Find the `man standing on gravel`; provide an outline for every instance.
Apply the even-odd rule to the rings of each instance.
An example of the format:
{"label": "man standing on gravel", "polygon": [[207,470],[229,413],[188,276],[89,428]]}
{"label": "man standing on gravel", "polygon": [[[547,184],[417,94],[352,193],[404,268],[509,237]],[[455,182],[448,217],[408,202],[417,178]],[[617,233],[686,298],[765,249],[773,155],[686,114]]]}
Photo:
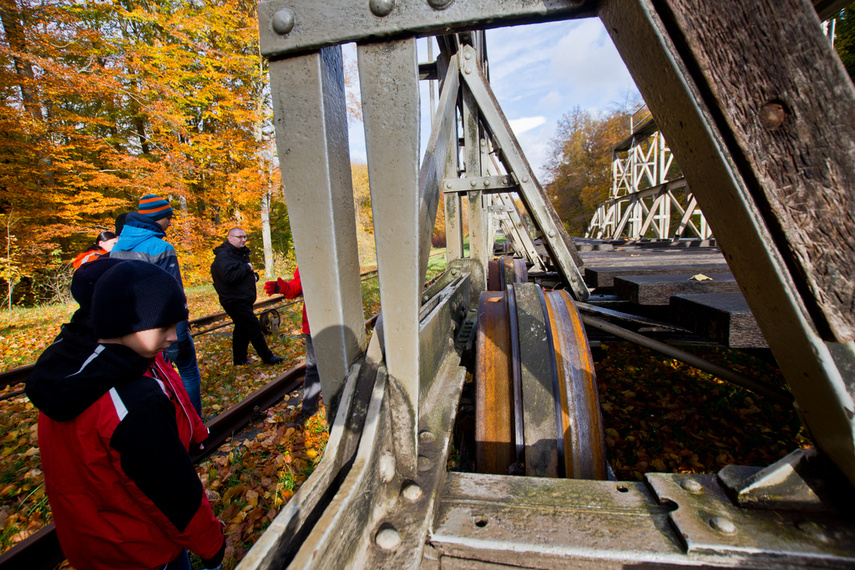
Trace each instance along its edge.
{"label": "man standing on gravel", "polygon": [[250,262],[250,251],[246,245],[247,235],[241,227],[235,227],[228,231],[227,240],[214,249],[215,259],[211,266],[211,273],[214,286],[218,294],[220,303],[234,323],[232,343],[233,351],[233,361],[235,365],[243,365],[248,363],[247,353],[250,342],[264,363],[270,365],[282,362],[283,358],[272,353],[267,345],[258,319],[253,312],[253,305],[256,299],[256,283],[259,279]]}

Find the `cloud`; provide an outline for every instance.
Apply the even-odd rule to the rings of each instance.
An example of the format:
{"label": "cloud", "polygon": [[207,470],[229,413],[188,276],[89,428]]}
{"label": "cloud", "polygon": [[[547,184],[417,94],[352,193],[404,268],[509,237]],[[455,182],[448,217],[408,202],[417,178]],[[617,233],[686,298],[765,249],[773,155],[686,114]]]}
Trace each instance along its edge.
{"label": "cloud", "polygon": [[546,118],[542,116],[536,116],[534,117],[525,117],[509,121],[512,131],[518,136],[522,134],[546,123]]}
{"label": "cloud", "polygon": [[583,107],[595,106],[602,109],[620,98],[621,93],[635,87],[632,79],[617,51],[599,20],[586,20],[578,23],[564,35],[552,49],[550,61],[550,75],[556,83],[565,86],[568,91],[568,98],[578,99],[578,104]]}

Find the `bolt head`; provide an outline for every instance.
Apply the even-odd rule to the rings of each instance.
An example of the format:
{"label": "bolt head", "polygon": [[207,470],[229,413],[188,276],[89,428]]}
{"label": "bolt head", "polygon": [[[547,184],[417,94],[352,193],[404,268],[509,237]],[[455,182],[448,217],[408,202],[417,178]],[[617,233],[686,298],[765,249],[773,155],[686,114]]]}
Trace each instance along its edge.
{"label": "bolt head", "polygon": [[419,433],[419,443],[426,445],[431,445],[436,442],[436,437],[431,431],[424,430]]}
{"label": "bolt head", "polygon": [[289,8],[283,8],[275,13],[272,19],[272,27],[274,32],[280,35],[287,35],[293,29],[295,21],[294,13]]}
{"label": "bolt head", "polygon": [[375,541],[378,547],[384,550],[390,551],[394,551],[401,545],[401,537],[397,530],[391,527],[387,527],[380,530],[375,537]]}
{"label": "bolt head", "polygon": [[713,528],[717,530],[726,534],[732,534],[736,532],[737,528],[733,522],[726,518],[718,516],[713,516],[709,521],[709,525]]}
{"label": "bolt head", "polygon": [[415,483],[407,485],[402,492],[403,497],[409,501],[415,501],[419,499],[423,493],[421,488]]}
{"label": "bolt head", "polygon": [[376,16],[380,17],[384,17],[390,14],[395,4],[394,0],[370,0],[369,5],[371,12]]}
{"label": "bolt head", "polygon": [[423,472],[432,469],[433,465],[433,461],[429,457],[423,456],[419,456],[417,460],[417,467],[419,472]]}
{"label": "bolt head", "polygon": [[442,10],[448,7],[454,0],[428,0],[428,4],[435,10]]}
{"label": "bolt head", "polygon": [[769,102],[760,108],[759,119],[764,128],[774,131],[781,127],[787,118],[787,112],[782,104],[774,102]]}

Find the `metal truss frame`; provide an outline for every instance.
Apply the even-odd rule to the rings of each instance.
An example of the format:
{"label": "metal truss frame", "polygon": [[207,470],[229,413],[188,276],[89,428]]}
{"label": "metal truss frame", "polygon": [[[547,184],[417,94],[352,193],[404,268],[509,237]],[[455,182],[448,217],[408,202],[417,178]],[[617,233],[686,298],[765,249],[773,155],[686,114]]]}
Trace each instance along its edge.
{"label": "metal truss frame", "polygon": [[635,240],[647,238],[678,241],[689,231],[691,237],[706,241],[713,237],[710,227],[693,194],[682,176],[669,181],[668,174],[674,162],[673,154],[668,146],[664,136],[658,129],[654,120],[645,107],[641,109],[642,119],[636,124],[634,115],[630,136],[614,148],[612,162],[612,185],[609,200],[598,206],[586,230],[585,237],[599,239],[626,239]]}
{"label": "metal truss frame", "polygon": [[[775,486],[786,481],[794,496],[806,494],[802,466],[811,460],[797,456],[763,470],[713,476],[651,474],[644,483],[543,480],[479,475],[449,476],[444,467],[464,377],[453,342],[483,288],[491,222],[486,215],[494,176],[510,176],[556,265],[577,297],[583,298],[573,246],[528,167],[481,69],[484,51],[476,28],[599,15],[668,139],[699,204],[716,225],[716,235],[795,396],[797,408],[822,452],[851,483],[855,481],[855,324],[848,304],[855,257],[851,243],[822,232],[829,227],[851,228],[854,132],[851,121],[837,120],[832,145],[815,119],[830,111],[849,118],[855,113],[855,91],[820,31],[815,11],[805,0],[756,0],[730,3],[725,11],[715,0],[369,0],[275,0],[258,5],[262,52],[270,61],[278,151],[325,396],[334,424],[323,463],[239,568],[356,566],[378,568],[511,565],[615,567],[630,563],[768,566],[773,563],[851,565],[855,532],[846,522],[802,512],[791,518],[743,507],[759,497],[782,497],[788,508],[802,508]],[[339,42],[358,42],[383,314],[366,353],[362,320]],[[424,272],[440,191],[465,179],[474,255],[453,259],[440,283],[423,292]],[[414,55],[414,36],[442,33],[436,70],[442,84],[430,141],[420,164],[413,150],[419,134],[419,113],[412,113],[419,71]],[[498,151],[504,172],[493,173],[485,166],[489,152]],[[786,50],[814,56],[810,66],[799,68]],[[458,167],[458,111],[463,124],[464,164]],[[745,46],[734,29],[762,30]],[[735,52],[741,57],[736,68],[720,60]],[[544,534],[560,540],[560,547],[542,542]],[[530,533],[514,513],[537,526]],[[735,501],[721,488],[725,483],[740,499]],[[831,198],[839,210],[820,207]],[[790,158],[800,148],[802,164]],[[634,539],[638,552],[623,548]]]}

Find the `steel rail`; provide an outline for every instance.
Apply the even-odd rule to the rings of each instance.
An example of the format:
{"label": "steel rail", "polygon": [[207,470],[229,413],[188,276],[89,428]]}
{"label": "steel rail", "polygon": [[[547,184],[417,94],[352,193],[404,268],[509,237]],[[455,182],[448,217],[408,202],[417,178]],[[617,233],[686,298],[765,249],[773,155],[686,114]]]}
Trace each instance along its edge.
{"label": "steel rail", "polygon": [[781,404],[792,406],[794,398],[790,392],[777,388],[728,368],[719,365],[688,352],[682,350],[665,343],[658,341],[608,322],[588,315],[582,315],[582,321],[587,325],[669,356],[722,379],[769,398]]}
{"label": "steel rail", "polygon": [[[205,448],[190,455],[195,465],[215,452],[226,440],[245,427],[263,411],[275,404],[285,395],[301,385],[305,375],[305,363],[300,363],[207,423],[210,434],[204,443]],[[56,536],[55,525],[51,523],[0,556],[0,570],[52,570],[65,559]]]}

